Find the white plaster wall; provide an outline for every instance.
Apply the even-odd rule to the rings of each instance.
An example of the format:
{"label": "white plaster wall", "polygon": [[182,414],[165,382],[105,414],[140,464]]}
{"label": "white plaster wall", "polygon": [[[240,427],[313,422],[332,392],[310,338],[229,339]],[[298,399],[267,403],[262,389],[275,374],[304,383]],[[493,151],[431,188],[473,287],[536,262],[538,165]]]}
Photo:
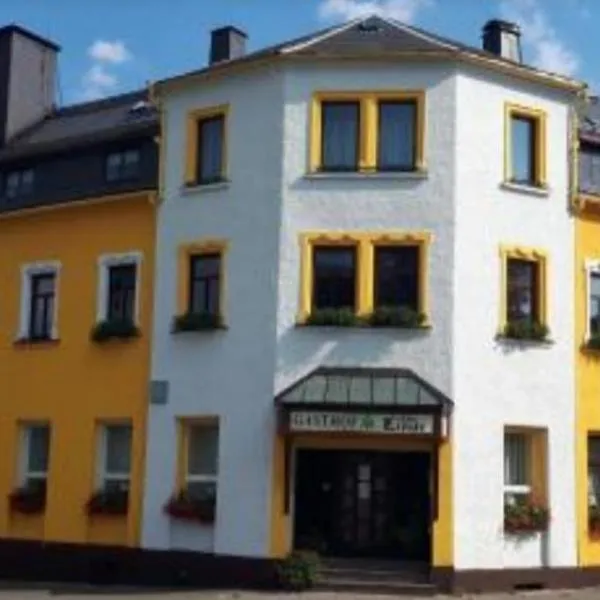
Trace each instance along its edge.
{"label": "white plaster wall", "polygon": [[[455,567],[459,569],[498,568],[505,566],[571,566],[576,564],[574,488],[574,391],[573,350],[574,228],[567,212],[567,112],[565,95],[466,70],[458,79],[456,205],[456,244],[454,250],[454,330],[453,397],[456,403],[453,425],[454,447]],[[548,482],[552,521],[545,548],[540,552],[540,545],[505,543],[503,533],[503,432],[505,424],[548,428]],[[549,255],[549,323],[553,345],[517,347],[494,340],[499,327],[500,275],[499,245],[504,243],[545,249]],[[548,198],[507,191],[498,187],[503,177],[503,147],[504,105],[506,101],[544,109],[548,115]]]}
{"label": "white plaster wall", "polygon": [[[283,210],[280,243],[279,298],[277,320],[277,361],[276,388],[280,390],[319,365],[390,366],[410,368],[446,393],[451,393],[451,342],[454,223],[453,211],[455,80],[453,67],[425,63],[376,65],[372,64],[296,66],[287,70],[285,78],[285,142]],[[295,327],[300,293],[300,234],[312,230],[347,230],[366,231],[389,230],[427,230],[433,233],[429,266],[431,319],[433,327],[430,331],[415,332],[362,330],[343,330]],[[376,177],[316,179],[306,178],[307,168],[310,99],[314,91],[389,90],[426,89],[426,129],[425,154],[430,173],[423,179],[385,179]]]}
{"label": "white plaster wall", "polygon": [[[153,548],[184,548],[228,554],[259,556],[268,554],[269,529],[268,504],[272,486],[271,457],[274,425],[273,384],[279,214],[280,202],[282,123],[282,77],[274,70],[261,70],[176,91],[167,100],[165,194],[158,215],[152,378],[170,381],[168,404],[150,407],[148,430],[147,467],[142,545]],[[217,415],[220,419],[219,468],[217,511],[214,532],[200,531],[195,527],[182,527],[164,515],[161,509],[174,488],[176,458],[176,417]],[[229,241],[225,272],[225,314],[228,331],[171,335],[170,328],[176,309],[177,272],[176,267],[178,245],[209,238],[223,238]],[[185,140],[185,116],[188,110],[229,103],[228,171],[232,182],[224,189],[182,192]]]}

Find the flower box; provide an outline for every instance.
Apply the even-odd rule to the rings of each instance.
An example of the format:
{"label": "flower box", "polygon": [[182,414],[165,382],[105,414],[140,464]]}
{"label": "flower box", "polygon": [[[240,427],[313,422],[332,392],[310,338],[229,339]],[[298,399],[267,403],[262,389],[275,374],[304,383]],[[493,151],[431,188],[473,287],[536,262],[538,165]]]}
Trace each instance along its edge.
{"label": "flower box", "polygon": [[197,312],[199,313],[188,312],[174,317],[172,328],[173,333],[200,331],[207,331],[220,329],[224,329],[223,317],[219,313]]}
{"label": "flower box", "polygon": [[306,318],[305,325],[310,326],[324,326],[351,327],[360,326],[364,324],[363,320],[355,314],[353,310],[349,308],[325,308],[313,310]]}
{"label": "flower box", "polygon": [[210,498],[200,499],[192,497],[184,491],[172,496],[164,506],[164,512],[173,518],[183,520],[196,521],[207,524],[213,523],[215,519],[215,512],[216,498]]}
{"label": "flower box", "polygon": [[546,505],[531,498],[526,498],[512,503],[506,503],[504,507],[504,531],[511,535],[522,536],[526,536],[541,532],[547,531],[550,520],[550,511]]}
{"label": "flower box", "polygon": [[541,341],[547,340],[549,333],[549,328],[544,324],[527,319],[521,319],[519,320],[509,321],[504,328],[503,334],[506,338],[518,340]]}
{"label": "flower box", "polygon": [[11,511],[26,514],[39,514],[45,512],[46,502],[46,494],[45,490],[41,488],[21,487],[13,491],[9,496],[9,505]]}
{"label": "flower box", "polygon": [[113,339],[129,339],[139,337],[140,331],[133,321],[126,319],[114,320],[104,320],[97,323],[93,328],[91,332],[91,336],[92,341],[101,343]]}
{"label": "flower box", "polygon": [[383,306],[375,309],[368,319],[368,323],[373,327],[390,327],[412,329],[422,327],[426,320],[426,316],[410,307],[406,306],[395,307],[391,306]]}
{"label": "flower box", "polygon": [[86,510],[89,515],[109,515],[111,516],[126,515],[128,511],[129,497],[129,492],[126,490],[98,490],[92,494],[86,505]]}

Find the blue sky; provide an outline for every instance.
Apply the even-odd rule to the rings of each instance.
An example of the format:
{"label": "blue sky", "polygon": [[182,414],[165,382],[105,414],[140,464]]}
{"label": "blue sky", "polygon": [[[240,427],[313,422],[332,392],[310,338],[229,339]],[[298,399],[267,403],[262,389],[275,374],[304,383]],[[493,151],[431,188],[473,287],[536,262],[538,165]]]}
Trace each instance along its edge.
{"label": "blue sky", "polygon": [[231,23],[245,30],[250,36],[250,50],[291,38],[372,11],[391,16],[470,44],[479,45],[481,27],[488,18],[501,17],[517,21],[522,25],[526,60],[539,66],[585,79],[595,88],[600,84],[600,67],[597,60],[600,44],[597,31],[600,24],[600,2],[596,0],[119,0],[12,0],[0,4],[0,23],[16,22],[56,41],[62,46],[59,77],[62,103],[71,103],[133,89],[153,80],[206,65],[210,29]]}

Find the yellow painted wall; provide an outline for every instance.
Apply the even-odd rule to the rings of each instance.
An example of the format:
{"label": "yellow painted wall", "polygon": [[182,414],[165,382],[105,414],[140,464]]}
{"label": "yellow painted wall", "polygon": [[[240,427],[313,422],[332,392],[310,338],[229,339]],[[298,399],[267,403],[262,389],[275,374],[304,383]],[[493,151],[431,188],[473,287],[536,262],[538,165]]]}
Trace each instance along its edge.
{"label": "yellow painted wall", "polygon": [[[434,525],[433,536],[433,550],[432,565],[437,567],[453,565],[452,454],[451,441],[445,441],[439,449],[438,482],[438,518]],[[304,435],[294,437],[293,448],[306,448],[396,451],[436,451],[430,442],[407,438],[395,438],[371,435],[336,435],[327,436],[319,435]],[[275,438],[275,449],[273,467],[273,485],[271,511],[271,557],[284,557],[292,548],[293,525],[290,516],[284,514],[284,464],[285,460],[283,435]]]}
{"label": "yellow painted wall", "polygon": [[[106,202],[87,204],[0,218],[0,279],[2,286],[0,305],[0,520],[0,537],[33,538],[55,541],[137,545],[139,541],[144,461],[146,408],[148,403],[155,225],[153,195],[144,193]],[[88,338],[95,321],[99,255],[121,253],[135,250],[143,252],[140,298],[141,338],[95,345]],[[98,420],[131,419],[133,425],[132,472],[129,515],[125,517],[87,517],[84,506],[95,486],[96,428]],[[14,345],[19,319],[20,286],[20,265],[29,262],[55,260],[62,263],[58,286],[58,326],[60,341],[31,345]],[[44,516],[12,515],[6,498],[17,482],[18,438],[18,420],[47,420],[52,424],[47,505]]]}
{"label": "yellow painted wall", "polygon": [[600,213],[581,215],[576,221],[576,262],[575,266],[576,278],[575,303],[576,315],[575,350],[576,361],[577,435],[576,446],[577,506],[577,515],[579,562],[581,566],[600,565],[600,542],[589,538],[587,529],[588,499],[587,454],[587,437],[589,432],[600,432],[600,353],[582,352],[580,347],[584,340],[587,314],[586,301],[587,289],[585,267],[585,260],[600,260]]}

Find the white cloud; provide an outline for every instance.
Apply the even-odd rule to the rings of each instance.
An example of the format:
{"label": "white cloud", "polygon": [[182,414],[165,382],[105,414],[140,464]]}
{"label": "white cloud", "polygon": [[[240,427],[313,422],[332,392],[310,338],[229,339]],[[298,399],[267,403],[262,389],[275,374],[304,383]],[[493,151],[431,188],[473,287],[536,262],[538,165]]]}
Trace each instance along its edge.
{"label": "white cloud", "polygon": [[522,30],[524,46],[532,50],[533,54],[532,62],[538,67],[545,70],[571,76],[576,74],[579,68],[580,61],[576,53],[567,46],[559,37],[556,31],[551,25],[546,14],[538,0],[502,0],[500,4],[501,11],[504,17],[519,24]]}
{"label": "white cloud", "polygon": [[96,63],[92,65],[82,78],[82,95],[84,99],[89,100],[101,97],[107,94],[118,85],[118,78],[113,74],[107,71],[105,67],[101,64]]}
{"label": "white cloud", "polygon": [[387,17],[399,20],[407,23],[414,22],[418,12],[423,9],[433,5],[434,0],[322,0],[319,9],[319,16],[325,20],[334,19],[349,20],[366,16],[372,14],[377,14],[383,17]]}
{"label": "white cloud", "polygon": [[88,55],[92,60],[114,64],[119,64],[127,61],[132,57],[124,42],[117,40],[113,41],[97,40],[88,48]]}

